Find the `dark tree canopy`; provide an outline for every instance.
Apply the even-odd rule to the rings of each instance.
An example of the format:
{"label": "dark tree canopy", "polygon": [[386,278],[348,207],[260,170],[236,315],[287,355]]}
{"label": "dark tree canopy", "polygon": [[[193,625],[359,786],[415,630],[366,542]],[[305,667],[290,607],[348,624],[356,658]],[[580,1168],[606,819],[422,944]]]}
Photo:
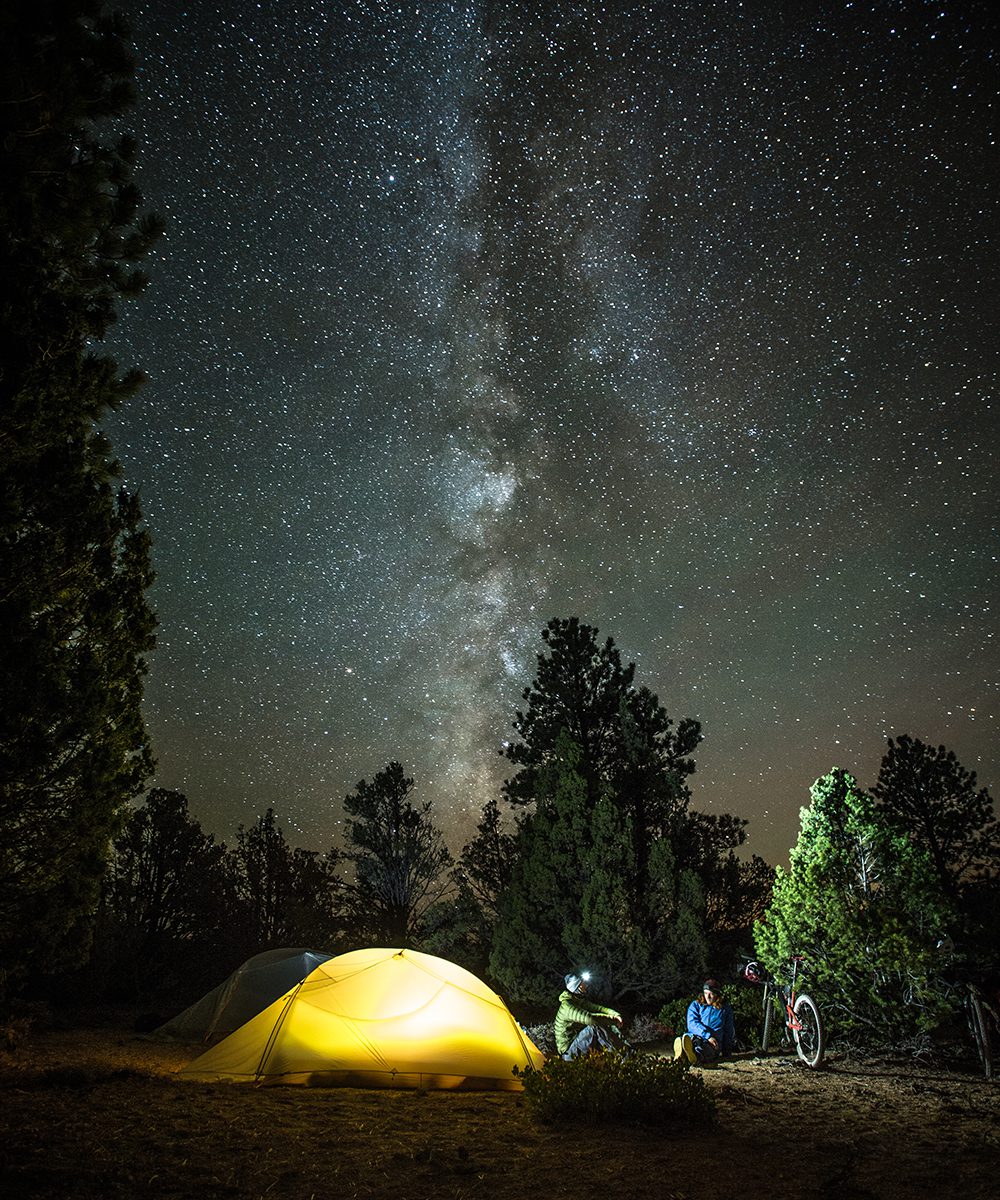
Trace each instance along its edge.
{"label": "dark tree canopy", "polygon": [[1000,869],[1000,828],[988,790],[978,786],[975,772],[968,772],[945,746],[932,747],[905,734],[890,740],[873,791],[888,816],[928,853],[944,894],[955,903],[961,901],[964,894],[978,883],[995,879]]}
{"label": "dark tree canopy", "polygon": [[519,825],[516,863],[500,901],[491,964],[494,975],[517,997],[540,1001],[550,997],[566,969],[587,967],[601,974],[609,993],[650,999],[691,980],[703,966],[706,949],[702,929],[703,891],[696,872],[681,864],[678,853],[690,797],[686,781],[694,769],[690,755],[701,736],[697,721],[684,721],[676,728],[652,692],[633,687],[634,665],[624,666],[612,639],[599,645],[596,630],[575,618],[551,620],[542,635],[547,649],[538,656],[536,679],[523,695],[528,707],[513,722],[521,740],[507,747],[505,755],[521,769],[504,787],[511,803],[535,808]]}
{"label": "dark tree canopy", "polygon": [[140,290],[144,279],[133,267],[158,232],[129,176],[135,145],[123,137],[103,135],[101,121],[122,115],[132,101],[132,69],[121,22],[87,0],[11,0],[0,11],[0,481],[0,955],[11,987],[41,947],[47,960],[82,954],[111,838],[129,799],[138,794],[153,765],[141,713],[142,681],[156,623],[143,594],[151,581],[149,546],[137,500],[114,485],[118,467],[95,423],[136,389],[138,375],[121,375],[113,361],[93,350],[115,317],[117,300]]}
{"label": "dark tree canopy", "polygon": [[244,957],[267,949],[285,946],[303,946],[320,950],[329,948],[339,935],[341,887],[337,874],[338,854],[322,856],[316,852],[290,846],[271,808],[252,825],[238,827],[236,843],[228,858],[237,900],[238,925],[242,931]]}
{"label": "dark tree canopy", "polygon": [[181,793],[156,788],[147,794],[142,805],[130,812],[114,844],[96,927],[89,986],[97,996],[142,1002],[184,986],[203,964],[217,974],[219,957],[225,955],[232,940],[234,908],[224,846],[205,833],[189,811],[187,799]]}
{"label": "dark tree canopy", "polygon": [[344,856],[354,864],[353,904],[355,925],[375,943],[392,947],[411,947],[419,940],[423,915],[431,906],[442,899],[451,886],[448,871],[452,861],[441,834],[430,817],[430,802],[416,808],[408,799],[415,782],[405,776],[400,762],[392,761],[369,781],[363,779],[345,800],[350,848]]}
{"label": "dark tree canopy", "polygon": [[115,843],[106,886],[105,908],[114,915],[121,931],[127,931],[139,957],[154,956],[166,939],[185,941],[204,937],[213,926],[221,928],[230,909],[225,900],[225,847],[203,832],[199,823],[190,815],[187,798],[179,792],[155,788],[146,795],[143,805],[130,813]]}
{"label": "dark tree canopy", "polygon": [[521,740],[507,744],[503,754],[521,769],[505,785],[505,796],[514,804],[532,803],[537,797],[539,773],[552,758],[559,738],[564,732],[578,748],[580,772],[592,803],[597,799],[601,782],[615,772],[621,743],[620,714],[622,700],[632,689],[634,665],[622,666],[620,654],[611,638],[600,647],[595,639],[598,631],[574,618],[551,620],[541,634],[548,652],[538,654],[536,679],[522,694],[527,707],[515,715],[514,726]]}
{"label": "dark tree canopy", "polygon": [[495,798],[490,798],[484,806],[475,837],[464,847],[456,868],[457,877],[491,921],[496,917],[499,896],[508,884],[517,856],[517,832],[505,829],[499,805]]}
{"label": "dark tree canopy", "polygon": [[421,948],[460,964],[481,978],[489,977],[489,960],[496,924],[499,897],[509,881],[517,857],[518,847],[516,832],[506,828],[498,801],[491,797],[484,806],[475,836],[465,846],[452,871],[453,890],[445,898],[427,909],[421,923]]}

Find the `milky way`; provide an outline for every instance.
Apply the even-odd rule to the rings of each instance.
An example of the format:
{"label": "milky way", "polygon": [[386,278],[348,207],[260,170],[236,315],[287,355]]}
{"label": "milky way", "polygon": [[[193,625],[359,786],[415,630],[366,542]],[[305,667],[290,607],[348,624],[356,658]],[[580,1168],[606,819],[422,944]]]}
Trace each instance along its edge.
{"label": "milky way", "polygon": [[775,861],[792,845],[811,781],[836,764],[872,784],[887,735],[905,732],[949,747],[991,787],[997,782],[997,493],[991,455],[997,438],[997,23],[982,4],[280,3],[195,0],[185,7],[131,3],[141,100],[126,122],[141,138],[140,186],[169,229],[150,261],[151,288],[122,315],[113,351],[150,374],[147,390],[108,425],[130,485],[139,487],[155,543],[159,643],[146,695],[161,785],[182,789],[205,826],[225,838],[271,805],[295,841],[322,849],[336,833],[344,793],[396,757],[458,847],[504,775],[503,744],[549,617],[577,615],[612,636],[674,717],[698,716],[706,732],[693,782],[695,806],[750,817],[750,848]]}

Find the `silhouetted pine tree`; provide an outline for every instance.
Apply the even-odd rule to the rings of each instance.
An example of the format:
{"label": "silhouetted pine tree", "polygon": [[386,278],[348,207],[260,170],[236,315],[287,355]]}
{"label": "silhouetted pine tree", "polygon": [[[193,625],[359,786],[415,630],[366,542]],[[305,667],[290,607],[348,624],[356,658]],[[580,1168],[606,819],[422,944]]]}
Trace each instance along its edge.
{"label": "silhouetted pine tree", "polygon": [[224,958],[227,970],[232,956],[234,901],[225,862],[226,848],[205,832],[190,813],[185,795],[155,787],[146,796],[142,805],[129,813],[114,846],[95,933],[94,968],[104,976],[98,982],[105,995],[145,1002],[172,990],[214,965],[213,975],[220,974],[219,959]]}
{"label": "silhouetted pine tree", "polygon": [[332,949],[342,928],[341,913],[342,886],[338,875],[339,855],[333,851],[325,855],[289,845],[272,809],[268,809],[251,827],[239,826],[235,846],[227,857],[237,901],[237,925],[243,945],[242,957],[277,947],[300,947],[318,950]]}
{"label": "silhouetted pine tree", "polygon": [[440,833],[430,817],[430,802],[416,808],[408,799],[415,781],[405,776],[400,763],[392,761],[369,781],[362,779],[345,801],[348,824],[349,847],[344,857],[354,864],[355,878],[351,889],[354,925],[359,935],[367,938],[372,945],[411,948],[420,942],[422,916],[448,893],[452,884],[447,871],[453,862]]}
{"label": "silhouetted pine tree", "polygon": [[551,621],[542,635],[548,652],[539,655],[536,679],[524,693],[527,709],[516,714],[515,727],[521,738],[504,752],[521,769],[504,787],[510,802],[535,808],[521,823],[511,881],[501,896],[491,964],[494,976],[516,997],[540,1002],[552,999],[566,970],[587,968],[599,975],[608,994],[642,1000],[665,997],[681,984],[688,985],[704,966],[706,947],[702,927],[703,891],[696,872],[682,865],[678,849],[685,837],[690,794],[685,781],[694,769],[690,756],[701,736],[697,721],[682,721],[676,728],[651,691],[633,688],[634,665],[623,666],[612,639],[599,646],[596,630],[573,618]]}
{"label": "silhouetted pine tree", "polygon": [[906,735],[888,741],[888,749],[881,762],[878,779],[872,791],[889,817],[928,853],[942,888],[950,900],[959,904],[967,892],[986,882],[995,880],[1000,870],[1000,827],[988,789],[978,786],[976,773],[965,770],[954,753],[943,746],[932,747]]}
{"label": "silhouetted pine tree", "polygon": [[515,833],[505,828],[498,801],[491,797],[484,806],[476,834],[465,846],[452,872],[453,892],[427,910],[422,920],[421,948],[464,966],[481,978],[488,978],[490,955],[497,917],[497,901],[510,877],[517,855],[517,838]]}
{"label": "silhouetted pine tree", "polygon": [[0,9],[0,456],[0,964],[0,993],[14,987],[33,961],[65,963],[85,950],[88,917],[96,902],[109,844],[128,800],[139,792],[151,769],[150,749],[140,710],[146,653],[152,648],[155,620],[143,594],[151,581],[149,544],[136,498],[116,489],[117,464],[95,423],[136,389],[140,379],[93,350],[114,319],[117,300],[140,291],[144,277],[132,267],[158,234],[158,222],[140,212],[141,197],[129,178],[134,143],[102,133],[101,121],[121,115],[132,101],[132,64],[125,49],[123,24],[87,0],[12,0]]}

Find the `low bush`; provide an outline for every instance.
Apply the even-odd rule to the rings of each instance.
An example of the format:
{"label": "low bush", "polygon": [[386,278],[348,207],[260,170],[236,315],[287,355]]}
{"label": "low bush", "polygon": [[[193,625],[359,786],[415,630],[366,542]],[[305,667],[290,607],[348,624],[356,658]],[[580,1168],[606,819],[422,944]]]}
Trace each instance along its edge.
{"label": "low bush", "polygon": [[556,1050],[554,1032],[554,1023],[550,1021],[543,1023],[521,1027],[538,1049],[544,1054],[553,1054]]}
{"label": "low bush", "polygon": [[669,1000],[662,1007],[657,1018],[660,1023],[673,1029],[677,1035],[686,1031],[686,1013],[691,1000],[690,996]]}
{"label": "low bush", "polygon": [[597,1123],[615,1121],[652,1126],[703,1124],[714,1120],[715,1104],[699,1075],[689,1073],[687,1060],[676,1062],[649,1055],[609,1053],[587,1055],[568,1061],[558,1058],[549,1059],[539,1071],[529,1069],[520,1073],[528,1106],[534,1117],[543,1122]]}
{"label": "low bush", "polygon": [[626,1032],[627,1041],[634,1046],[663,1041],[672,1040],[675,1035],[673,1023],[665,1023],[652,1014],[643,1012],[635,1015]]}
{"label": "low bush", "polygon": [[740,1045],[748,1049],[760,1049],[764,1017],[763,1006],[764,988],[743,983],[728,990],[725,996],[733,1006],[737,1040]]}
{"label": "low bush", "polygon": [[31,1030],[31,1021],[26,1018],[18,1018],[10,1017],[0,1021],[0,1051],[12,1054],[17,1052],[26,1041]]}

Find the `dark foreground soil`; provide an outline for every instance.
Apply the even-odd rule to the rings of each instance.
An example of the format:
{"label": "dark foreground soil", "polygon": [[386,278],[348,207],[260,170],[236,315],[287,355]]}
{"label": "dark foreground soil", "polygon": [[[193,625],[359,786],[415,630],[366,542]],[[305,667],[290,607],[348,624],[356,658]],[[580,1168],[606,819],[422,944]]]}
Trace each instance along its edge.
{"label": "dark foreground soil", "polygon": [[520,1094],[418,1092],[196,1084],[177,1081],[175,1073],[198,1049],[167,1047],[128,1033],[105,1030],[39,1033],[0,1058],[0,1198],[222,1197],[406,1200],[513,1197],[684,1200],[780,1196],[859,1200],[870,1197],[993,1200],[1000,1194],[1000,1084],[985,1082],[964,1066],[920,1066],[909,1060],[857,1060],[833,1054],[826,1069],[811,1073],[787,1057],[743,1058],[702,1074],[718,1101],[717,1125],[700,1130],[545,1126],[534,1123]]}

